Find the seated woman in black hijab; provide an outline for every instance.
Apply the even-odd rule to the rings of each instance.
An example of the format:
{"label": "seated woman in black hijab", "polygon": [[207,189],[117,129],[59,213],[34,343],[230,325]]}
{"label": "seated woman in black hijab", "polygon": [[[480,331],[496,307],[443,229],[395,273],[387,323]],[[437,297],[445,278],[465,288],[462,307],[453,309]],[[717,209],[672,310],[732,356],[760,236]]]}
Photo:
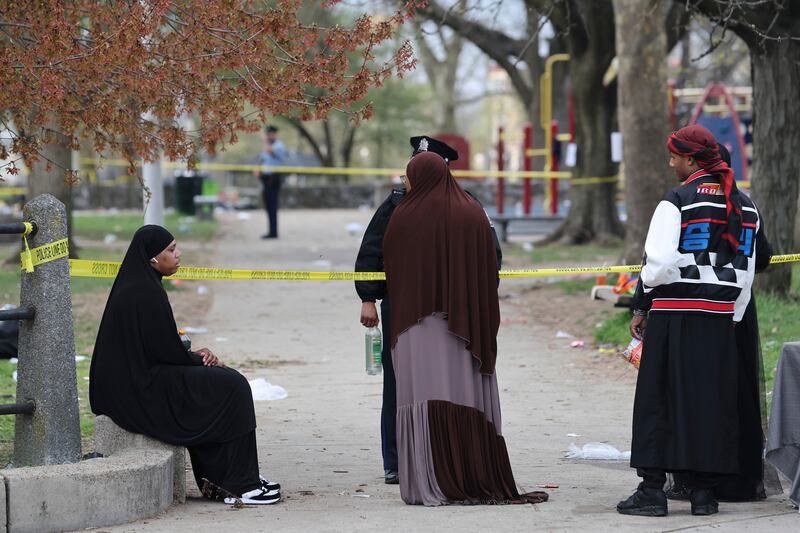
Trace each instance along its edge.
{"label": "seated woman in black hijab", "polygon": [[[91,363],[90,386],[90,401],[93,413],[106,415],[125,430],[146,435],[167,443],[188,447],[196,480],[208,497],[234,504],[239,495],[244,504],[270,504],[280,501],[280,485],[270,482],[259,475],[255,431],[256,423],[251,389],[246,379],[236,371],[227,367],[207,347],[193,353],[185,349],[179,336],[168,297],[162,285],[162,277],[176,273],[179,266],[180,252],[172,235],[161,226],[149,225],[141,228],[135,233],[110,293],[99,330]],[[210,482],[204,488],[203,478]]]}

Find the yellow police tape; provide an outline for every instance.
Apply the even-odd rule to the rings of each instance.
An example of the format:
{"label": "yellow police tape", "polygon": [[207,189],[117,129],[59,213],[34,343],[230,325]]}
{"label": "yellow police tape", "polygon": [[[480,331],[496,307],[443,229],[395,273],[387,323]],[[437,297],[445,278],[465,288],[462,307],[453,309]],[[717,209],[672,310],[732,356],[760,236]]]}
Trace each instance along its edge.
{"label": "yellow police tape", "polygon": [[69,256],[68,239],[63,239],[32,249],[28,248],[26,235],[31,232],[27,229],[28,223],[26,223],[26,233],[23,234],[25,250],[20,254],[22,269],[29,273],[34,271],[34,267],[58,259]]}
{"label": "yellow police tape", "polygon": [[[343,175],[394,176],[405,174],[405,169],[348,167],[319,167],[297,166],[267,166],[248,164],[207,163],[199,163],[195,166],[196,170],[251,172],[254,171],[287,174]],[[458,178],[477,178],[496,177],[534,179],[570,179],[573,173],[566,171],[548,171],[480,170],[453,170],[452,174]],[[82,158],[81,162],[88,165],[119,166],[130,166],[126,160],[111,159],[97,161],[91,158]],[[186,170],[186,163],[164,162],[161,167],[167,169]],[[141,166],[141,162],[136,162],[135,166]]]}
{"label": "yellow police tape", "polygon": [[[176,274],[164,279],[199,280],[273,280],[298,281],[380,281],[386,279],[384,272],[324,272],[232,269],[193,267],[181,267]],[[567,267],[532,269],[504,270],[499,273],[501,278],[547,277],[588,274],[621,273],[639,272],[642,265],[620,265],[616,266],[586,267]],[[80,260],[72,259],[70,263],[70,275],[76,277],[115,278],[122,263],[109,261]],[[773,256],[772,263],[800,262],[800,254]]]}
{"label": "yellow police tape", "polygon": [[27,195],[27,188],[23,187],[0,187],[0,197],[15,196]]}
{"label": "yellow police tape", "polygon": [[[253,171],[289,174],[339,175],[396,176],[404,174],[406,169],[343,167],[272,166],[265,166],[250,164],[209,163],[199,163],[195,166],[195,170],[252,172]],[[608,183],[615,183],[621,180],[619,175],[603,177],[589,177],[573,178],[572,172],[566,171],[543,171],[487,170],[452,170],[453,177],[460,178],[476,179],[492,177],[531,179],[548,179],[569,180],[571,185],[590,185]],[[81,163],[92,166],[129,166],[129,161],[116,159],[107,159],[81,158]],[[167,169],[186,170],[186,164],[181,162],[163,162],[162,167]],[[750,181],[738,181],[737,186],[744,188],[750,188]],[[528,149],[530,155],[543,155],[539,152],[545,149]],[[136,161],[135,166],[140,167],[142,162]]]}

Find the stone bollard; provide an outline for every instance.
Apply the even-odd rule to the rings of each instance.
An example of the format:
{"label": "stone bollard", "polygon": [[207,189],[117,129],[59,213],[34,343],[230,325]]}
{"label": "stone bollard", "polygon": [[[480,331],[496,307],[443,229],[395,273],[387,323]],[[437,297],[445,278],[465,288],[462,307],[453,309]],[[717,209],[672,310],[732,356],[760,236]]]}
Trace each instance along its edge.
{"label": "stone bollard", "polygon": [[[33,415],[16,415],[14,462],[16,467],[77,462],[81,456],[81,443],[69,270],[68,258],[64,257],[36,266],[33,273],[22,272],[20,296],[20,306],[34,306],[36,313],[35,319],[21,321],[19,338],[17,402],[32,400],[36,403]],[[63,239],[67,237],[66,209],[53,195],[45,194],[36,197],[24,206],[24,220],[37,223],[38,231],[27,239],[31,249]]]}

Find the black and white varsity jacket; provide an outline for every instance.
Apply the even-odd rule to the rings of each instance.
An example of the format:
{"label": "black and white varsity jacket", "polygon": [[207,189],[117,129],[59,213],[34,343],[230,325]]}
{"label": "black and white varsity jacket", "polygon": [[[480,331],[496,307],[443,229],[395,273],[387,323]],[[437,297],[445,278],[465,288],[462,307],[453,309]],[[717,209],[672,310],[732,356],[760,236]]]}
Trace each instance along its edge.
{"label": "black and white varsity jacket", "polygon": [[690,175],[682,185],[668,192],[658,205],[652,217],[645,245],[645,256],[641,277],[644,294],[648,301],[651,312],[697,313],[732,316],[734,321],[740,321],[749,302],[755,269],[756,237],[760,224],[760,217],[755,205],[747,195],[740,193],[742,204],[742,229],[737,253],[730,263],[717,268],[715,251],[726,245],[721,238],[727,223],[725,198],[718,178],[700,169]]}

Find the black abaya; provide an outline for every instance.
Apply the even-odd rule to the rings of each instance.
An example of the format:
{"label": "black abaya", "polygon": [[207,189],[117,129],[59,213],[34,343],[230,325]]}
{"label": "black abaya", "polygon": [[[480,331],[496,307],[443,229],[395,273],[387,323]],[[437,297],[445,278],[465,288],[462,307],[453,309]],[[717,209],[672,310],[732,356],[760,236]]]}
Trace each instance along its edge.
{"label": "black abaya", "polygon": [[651,313],[646,330],[634,404],[631,467],[643,469],[656,469],[669,472],[684,471],[720,474],[738,474],[738,366],[733,327],[729,316],[690,315],[677,313]]}
{"label": "black abaya", "polygon": [[[764,442],[766,415],[765,381],[760,341],[755,294],[750,300],[742,319],[734,328],[738,358],[738,403],[739,425],[738,457],[739,473],[725,478],[714,488],[715,497],[722,500],[733,501],[746,501],[761,500],[766,498],[764,479]],[[756,236],[756,273],[761,272],[768,268],[773,253],[762,221]],[[673,492],[680,493],[686,490],[687,482],[682,475],[676,474],[671,488]]]}
{"label": "black abaya", "polygon": [[[255,445],[255,416],[251,390],[246,379],[234,369],[203,365],[202,357],[186,350],[181,342],[168,298],[161,282],[161,275],[150,266],[149,260],[167,247],[174,239],[165,228],[150,225],[140,228],[134,236],[111,291],[99,330],[91,363],[90,380],[90,401],[93,413],[109,416],[119,426],[129,431],[146,435],[170,444],[186,446],[194,460],[193,446],[207,453],[212,447],[227,448],[216,453],[221,462],[211,471],[193,463],[197,477],[205,477],[235,494],[260,487]],[[241,472],[241,464],[249,465],[248,472]]]}

